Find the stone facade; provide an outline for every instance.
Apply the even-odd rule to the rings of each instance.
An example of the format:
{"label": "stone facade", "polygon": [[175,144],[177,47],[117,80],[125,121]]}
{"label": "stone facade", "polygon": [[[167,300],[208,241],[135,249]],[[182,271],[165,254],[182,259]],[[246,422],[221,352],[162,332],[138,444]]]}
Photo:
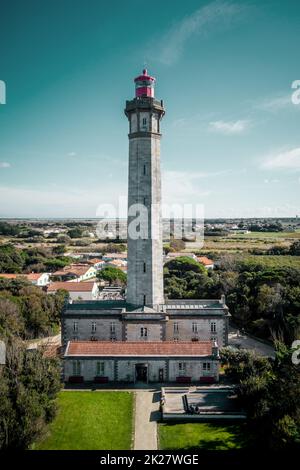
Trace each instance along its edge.
{"label": "stone facade", "polygon": [[[164,113],[163,103],[151,98],[143,99],[136,99],[127,102],[125,112],[129,120],[129,162],[128,197],[128,277],[127,298],[128,302],[136,306],[146,305],[151,307],[164,303],[163,292],[163,261],[162,238],[161,203],[160,143],[159,123]],[[137,235],[137,226],[139,226],[139,232]]]}
{"label": "stone facade", "polygon": [[88,302],[78,301],[66,305],[62,314],[62,342],[65,347],[68,341],[77,340],[81,341],[94,340],[103,341],[107,340],[126,341],[203,341],[209,340],[215,342],[221,347],[226,346],[228,341],[228,327],[229,311],[223,300],[187,301],[170,301],[162,307],[163,312],[149,312],[147,308],[142,308],[138,311],[134,310],[129,311],[130,306],[123,301],[92,301]]}
{"label": "stone facade", "polygon": [[180,381],[197,382],[207,380],[218,381],[218,348],[214,347],[208,341],[192,345],[188,342],[181,342],[181,352],[176,343],[170,342],[154,342],[143,345],[139,342],[122,342],[113,344],[104,342],[93,343],[87,342],[68,343],[65,355],[64,368],[65,380],[79,378],[83,381],[99,381],[132,382],[142,380],[146,382],[176,382]]}

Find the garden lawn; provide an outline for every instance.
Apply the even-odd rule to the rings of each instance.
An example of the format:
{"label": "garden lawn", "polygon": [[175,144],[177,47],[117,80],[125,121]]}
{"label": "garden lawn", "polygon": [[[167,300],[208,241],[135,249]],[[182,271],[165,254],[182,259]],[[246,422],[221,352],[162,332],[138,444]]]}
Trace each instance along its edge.
{"label": "garden lawn", "polygon": [[204,423],[186,423],[182,424],[159,424],[159,444],[161,450],[192,449],[223,450],[236,449],[246,447],[246,439],[243,430],[243,425],[236,425],[230,424],[224,425]]}
{"label": "garden lawn", "polygon": [[57,400],[58,404],[58,412],[56,417],[53,422],[49,425],[46,435],[39,441],[34,444],[32,448],[39,450],[123,450],[131,448],[133,428],[133,402],[134,398],[133,393],[126,392],[96,391],[66,391],[60,393]]}

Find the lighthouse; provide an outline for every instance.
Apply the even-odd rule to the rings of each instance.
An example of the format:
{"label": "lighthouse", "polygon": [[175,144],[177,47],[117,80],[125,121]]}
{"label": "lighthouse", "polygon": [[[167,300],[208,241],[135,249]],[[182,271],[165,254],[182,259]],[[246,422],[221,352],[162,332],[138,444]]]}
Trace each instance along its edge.
{"label": "lighthouse", "polygon": [[156,310],[164,303],[163,286],[163,259],[162,236],[161,201],[161,179],[160,156],[161,120],[165,113],[162,100],[157,100],[154,93],[155,83],[155,78],[149,75],[145,68],[142,73],[134,79],[135,87],[135,98],[126,102],[125,113],[129,122],[129,162],[128,185],[128,254],[127,303],[137,307],[146,306]]}

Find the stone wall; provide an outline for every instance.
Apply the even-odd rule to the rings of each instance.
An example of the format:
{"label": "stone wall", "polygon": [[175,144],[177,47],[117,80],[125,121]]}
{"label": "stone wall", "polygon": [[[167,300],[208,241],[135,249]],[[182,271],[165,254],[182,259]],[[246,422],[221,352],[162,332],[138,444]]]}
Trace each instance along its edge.
{"label": "stone wall", "polygon": [[[199,382],[201,377],[213,377],[217,382],[219,378],[219,363],[216,359],[210,358],[197,358],[193,359],[189,358],[174,359],[162,358],[153,359],[147,358],[126,358],[122,359],[118,358],[115,359],[111,358],[68,358],[64,360],[64,378],[66,382],[73,374],[73,361],[79,360],[81,367],[81,373],[85,381],[93,381],[97,373],[97,362],[104,362],[104,376],[108,377],[108,381],[131,382],[135,382],[136,378],[136,365],[143,365],[147,366],[149,382],[159,382],[160,370],[163,370],[163,381],[168,382],[176,382],[176,378],[183,375],[190,377],[193,382]],[[210,370],[205,370],[203,366],[204,362],[210,364]]]}
{"label": "stone wall", "polygon": [[[219,347],[225,346],[227,341],[226,332],[226,318],[188,318],[170,318],[166,325],[166,340],[171,341],[175,339],[182,341],[191,341],[194,339],[198,339],[199,341],[216,340]],[[215,321],[216,327],[216,333],[211,332],[211,323]],[[175,327],[176,323],[178,326],[178,333]],[[193,331],[193,323],[194,325],[194,331]]]}
{"label": "stone wall", "polygon": [[[140,322],[136,323],[128,322],[125,326],[125,341],[162,341],[163,337],[163,329],[161,323],[154,323]],[[141,328],[147,328],[147,335],[141,335]]]}
{"label": "stone wall", "polygon": [[[89,318],[64,318],[63,321],[63,343],[66,344],[68,340],[73,340],[73,339],[86,341],[91,339],[91,337],[95,337],[93,338],[100,341],[106,341],[112,339],[111,330],[111,324],[115,324],[115,335],[114,339],[118,341],[122,341],[122,321],[118,318],[114,319],[110,318]],[[94,321],[96,324],[96,331],[92,333],[92,324]],[[74,329],[74,322],[77,322],[78,326],[78,330],[77,333]]]}

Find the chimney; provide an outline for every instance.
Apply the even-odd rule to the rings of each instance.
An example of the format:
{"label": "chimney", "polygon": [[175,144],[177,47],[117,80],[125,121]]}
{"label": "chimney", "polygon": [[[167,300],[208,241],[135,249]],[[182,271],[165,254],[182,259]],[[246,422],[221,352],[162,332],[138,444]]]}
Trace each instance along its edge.
{"label": "chimney", "polygon": [[227,306],[226,305],[226,299],[224,294],[222,294],[221,297],[220,302],[223,307]]}

